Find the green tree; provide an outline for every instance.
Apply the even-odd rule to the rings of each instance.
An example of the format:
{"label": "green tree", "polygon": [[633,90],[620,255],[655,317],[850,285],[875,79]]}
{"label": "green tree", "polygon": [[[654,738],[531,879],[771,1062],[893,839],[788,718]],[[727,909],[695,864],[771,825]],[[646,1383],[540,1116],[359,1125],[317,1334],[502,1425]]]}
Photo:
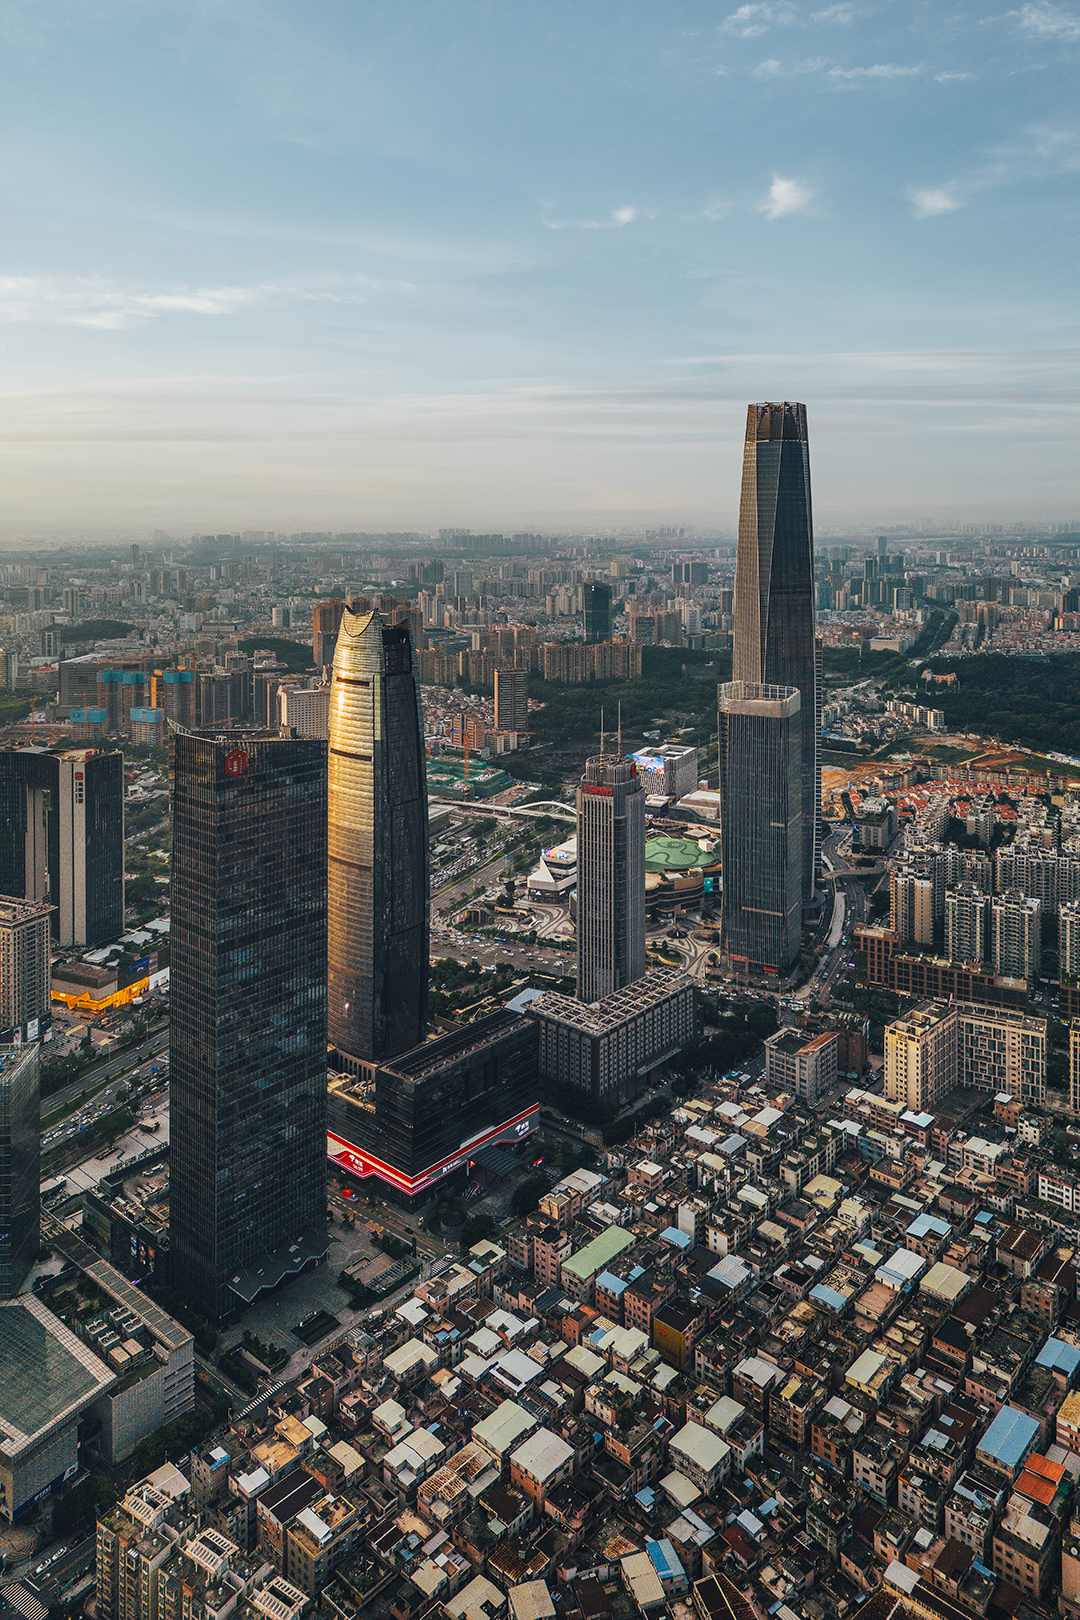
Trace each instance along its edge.
{"label": "green tree", "polygon": [[511,1196],[511,1209],[514,1216],[519,1217],[530,1213],[538,1207],[540,1199],[550,1188],[549,1177],[542,1173],[528,1177],[517,1186]]}

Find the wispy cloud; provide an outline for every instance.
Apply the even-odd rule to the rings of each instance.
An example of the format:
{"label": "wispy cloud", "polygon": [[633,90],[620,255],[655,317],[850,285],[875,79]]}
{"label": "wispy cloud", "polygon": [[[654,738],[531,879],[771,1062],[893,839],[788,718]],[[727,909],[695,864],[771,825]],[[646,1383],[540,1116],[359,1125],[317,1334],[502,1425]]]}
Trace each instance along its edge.
{"label": "wispy cloud", "polygon": [[638,210],[632,206],[625,206],[614,209],[607,218],[579,220],[559,220],[544,216],[542,222],[548,230],[606,230],[623,228],[633,222],[638,216]]}
{"label": "wispy cloud", "polygon": [[284,284],[143,290],[126,288],[103,277],[0,276],[0,322],[72,325],[109,330],[125,329],[155,318],[171,315],[222,316],[259,304],[312,301],[354,304],[361,297],[360,286],[369,291],[378,284],[363,278],[355,278],[355,287],[332,290]]}
{"label": "wispy cloud", "polygon": [[1008,15],[1019,17],[1021,28],[1038,37],[1080,41],[1080,16],[1046,0],[1034,0]]}
{"label": "wispy cloud", "polygon": [[909,195],[919,218],[926,218],[953,211],[962,205],[952,188],[944,186],[936,188],[909,188]]}
{"label": "wispy cloud", "polygon": [[792,214],[804,212],[813,198],[812,189],[797,180],[774,175],[768,194],[756,207],[770,222]]}
{"label": "wispy cloud", "polygon": [[829,77],[835,80],[854,81],[865,79],[876,79],[891,80],[915,77],[920,75],[925,71],[921,64],[908,66],[889,63],[881,63],[868,66],[845,69],[835,65],[829,69]]}
{"label": "wispy cloud", "polygon": [[934,81],[940,83],[968,81],[977,81],[978,75],[970,72],[960,71],[944,71],[934,75]]}
{"label": "wispy cloud", "polygon": [[800,20],[796,7],[787,0],[756,0],[756,3],[743,4],[719,25],[719,31],[743,39],[758,37],[773,28],[795,26]]}
{"label": "wispy cloud", "polygon": [[846,25],[862,14],[862,10],[854,5],[846,3],[838,3],[827,7],[810,15],[810,22],[818,24],[831,23]]}
{"label": "wispy cloud", "polygon": [[754,77],[762,79],[798,77],[812,75],[821,76],[839,86],[857,83],[861,81],[910,79],[920,76],[926,71],[923,64],[907,65],[883,63],[847,68],[837,65],[828,57],[817,56],[785,64],[774,57],[764,60],[751,70]]}

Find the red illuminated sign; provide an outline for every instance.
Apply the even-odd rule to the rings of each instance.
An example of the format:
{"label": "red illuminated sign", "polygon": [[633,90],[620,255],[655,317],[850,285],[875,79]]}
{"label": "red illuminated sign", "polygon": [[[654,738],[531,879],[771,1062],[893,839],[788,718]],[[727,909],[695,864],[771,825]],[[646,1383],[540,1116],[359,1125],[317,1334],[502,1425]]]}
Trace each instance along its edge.
{"label": "red illuminated sign", "polygon": [[224,758],[224,768],[227,774],[238,776],[246,770],[249,762],[248,755],[242,750],[237,748],[229,751]]}

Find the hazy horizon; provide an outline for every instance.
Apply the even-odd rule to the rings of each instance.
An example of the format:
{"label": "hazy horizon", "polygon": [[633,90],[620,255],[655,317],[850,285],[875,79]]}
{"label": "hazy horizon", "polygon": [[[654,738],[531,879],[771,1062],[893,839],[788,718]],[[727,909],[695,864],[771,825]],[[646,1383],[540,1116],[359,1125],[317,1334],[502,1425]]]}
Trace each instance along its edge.
{"label": "hazy horizon", "polygon": [[1079,522],[1076,251],[1080,132],[1074,108],[1080,5],[1039,0],[988,16],[972,3],[757,0],[744,4],[555,1],[539,10],[421,0],[403,7],[212,0],[49,0],[0,9],[6,249],[0,268],[0,545],[256,529],[589,531],[671,524],[731,530],[736,519],[746,403],[793,398],[807,403],[818,532],[904,524]]}

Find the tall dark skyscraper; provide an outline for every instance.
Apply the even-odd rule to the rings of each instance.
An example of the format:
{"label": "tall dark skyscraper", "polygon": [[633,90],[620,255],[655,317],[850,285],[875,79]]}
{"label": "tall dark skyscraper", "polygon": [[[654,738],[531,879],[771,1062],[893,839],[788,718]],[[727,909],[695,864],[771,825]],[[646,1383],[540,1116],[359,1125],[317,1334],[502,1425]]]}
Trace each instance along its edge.
{"label": "tall dark skyscraper", "polygon": [[618,754],[588,758],[577,794],[577,999],[589,1003],[599,1001],[639,979],[646,970],[645,933],[645,785],[634,760]]}
{"label": "tall dark skyscraper", "polygon": [[123,756],[119,750],[75,749],[58,754],[35,748],[0,749],[0,891],[30,900],[48,900],[52,906],[52,935],[60,946],[96,944],[116,939],[124,930],[124,801]]}
{"label": "tall dark skyscraper", "polygon": [[428,975],[429,890],[425,753],[419,686],[408,623],[384,625],[377,612],[357,611],[347,606],[339,627],[333,668],[329,728],[328,932],[329,936],[328,1032],[330,1041],[346,1059],[375,1064],[417,1045],[425,1030]]}
{"label": "tall dark skyscraper", "polygon": [[786,402],[753,404],[748,407],[741,495],[735,593],[733,679],[755,685],[796,687],[800,694],[802,813],[802,891],[805,905],[813,904],[818,845],[817,831],[820,807],[820,738],[817,672],[810,474],[805,405]]}
{"label": "tall dark skyscraper", "polygon": [[176,1293],[215,1320],[326,1252],[326,742],[255,730],[172,731],[170,738],[172,812],[170,1273]]}
{"label": "tall dark skyscraper", "polygon": [[592,582],[583,585],[583,638],[585,642],[605,642],[612,640],[612,588],[608,584]]}
{"label": "tall dark skyscraper", "polygon": [[800,693],[794,688],[735,682],[721,685],[718,691],[723,886],[721,948],[732,961],[751,972],[786,972],[798,957],[802,925],[802,736]]}
{"label": "tall dark skyscraper", "polygon": [[40,1141],[39,1046],[35,1043],[28,1046],[0,1046],[0,1298],[9,1298],[17,1293],[37,1257],[40,1246]]}

